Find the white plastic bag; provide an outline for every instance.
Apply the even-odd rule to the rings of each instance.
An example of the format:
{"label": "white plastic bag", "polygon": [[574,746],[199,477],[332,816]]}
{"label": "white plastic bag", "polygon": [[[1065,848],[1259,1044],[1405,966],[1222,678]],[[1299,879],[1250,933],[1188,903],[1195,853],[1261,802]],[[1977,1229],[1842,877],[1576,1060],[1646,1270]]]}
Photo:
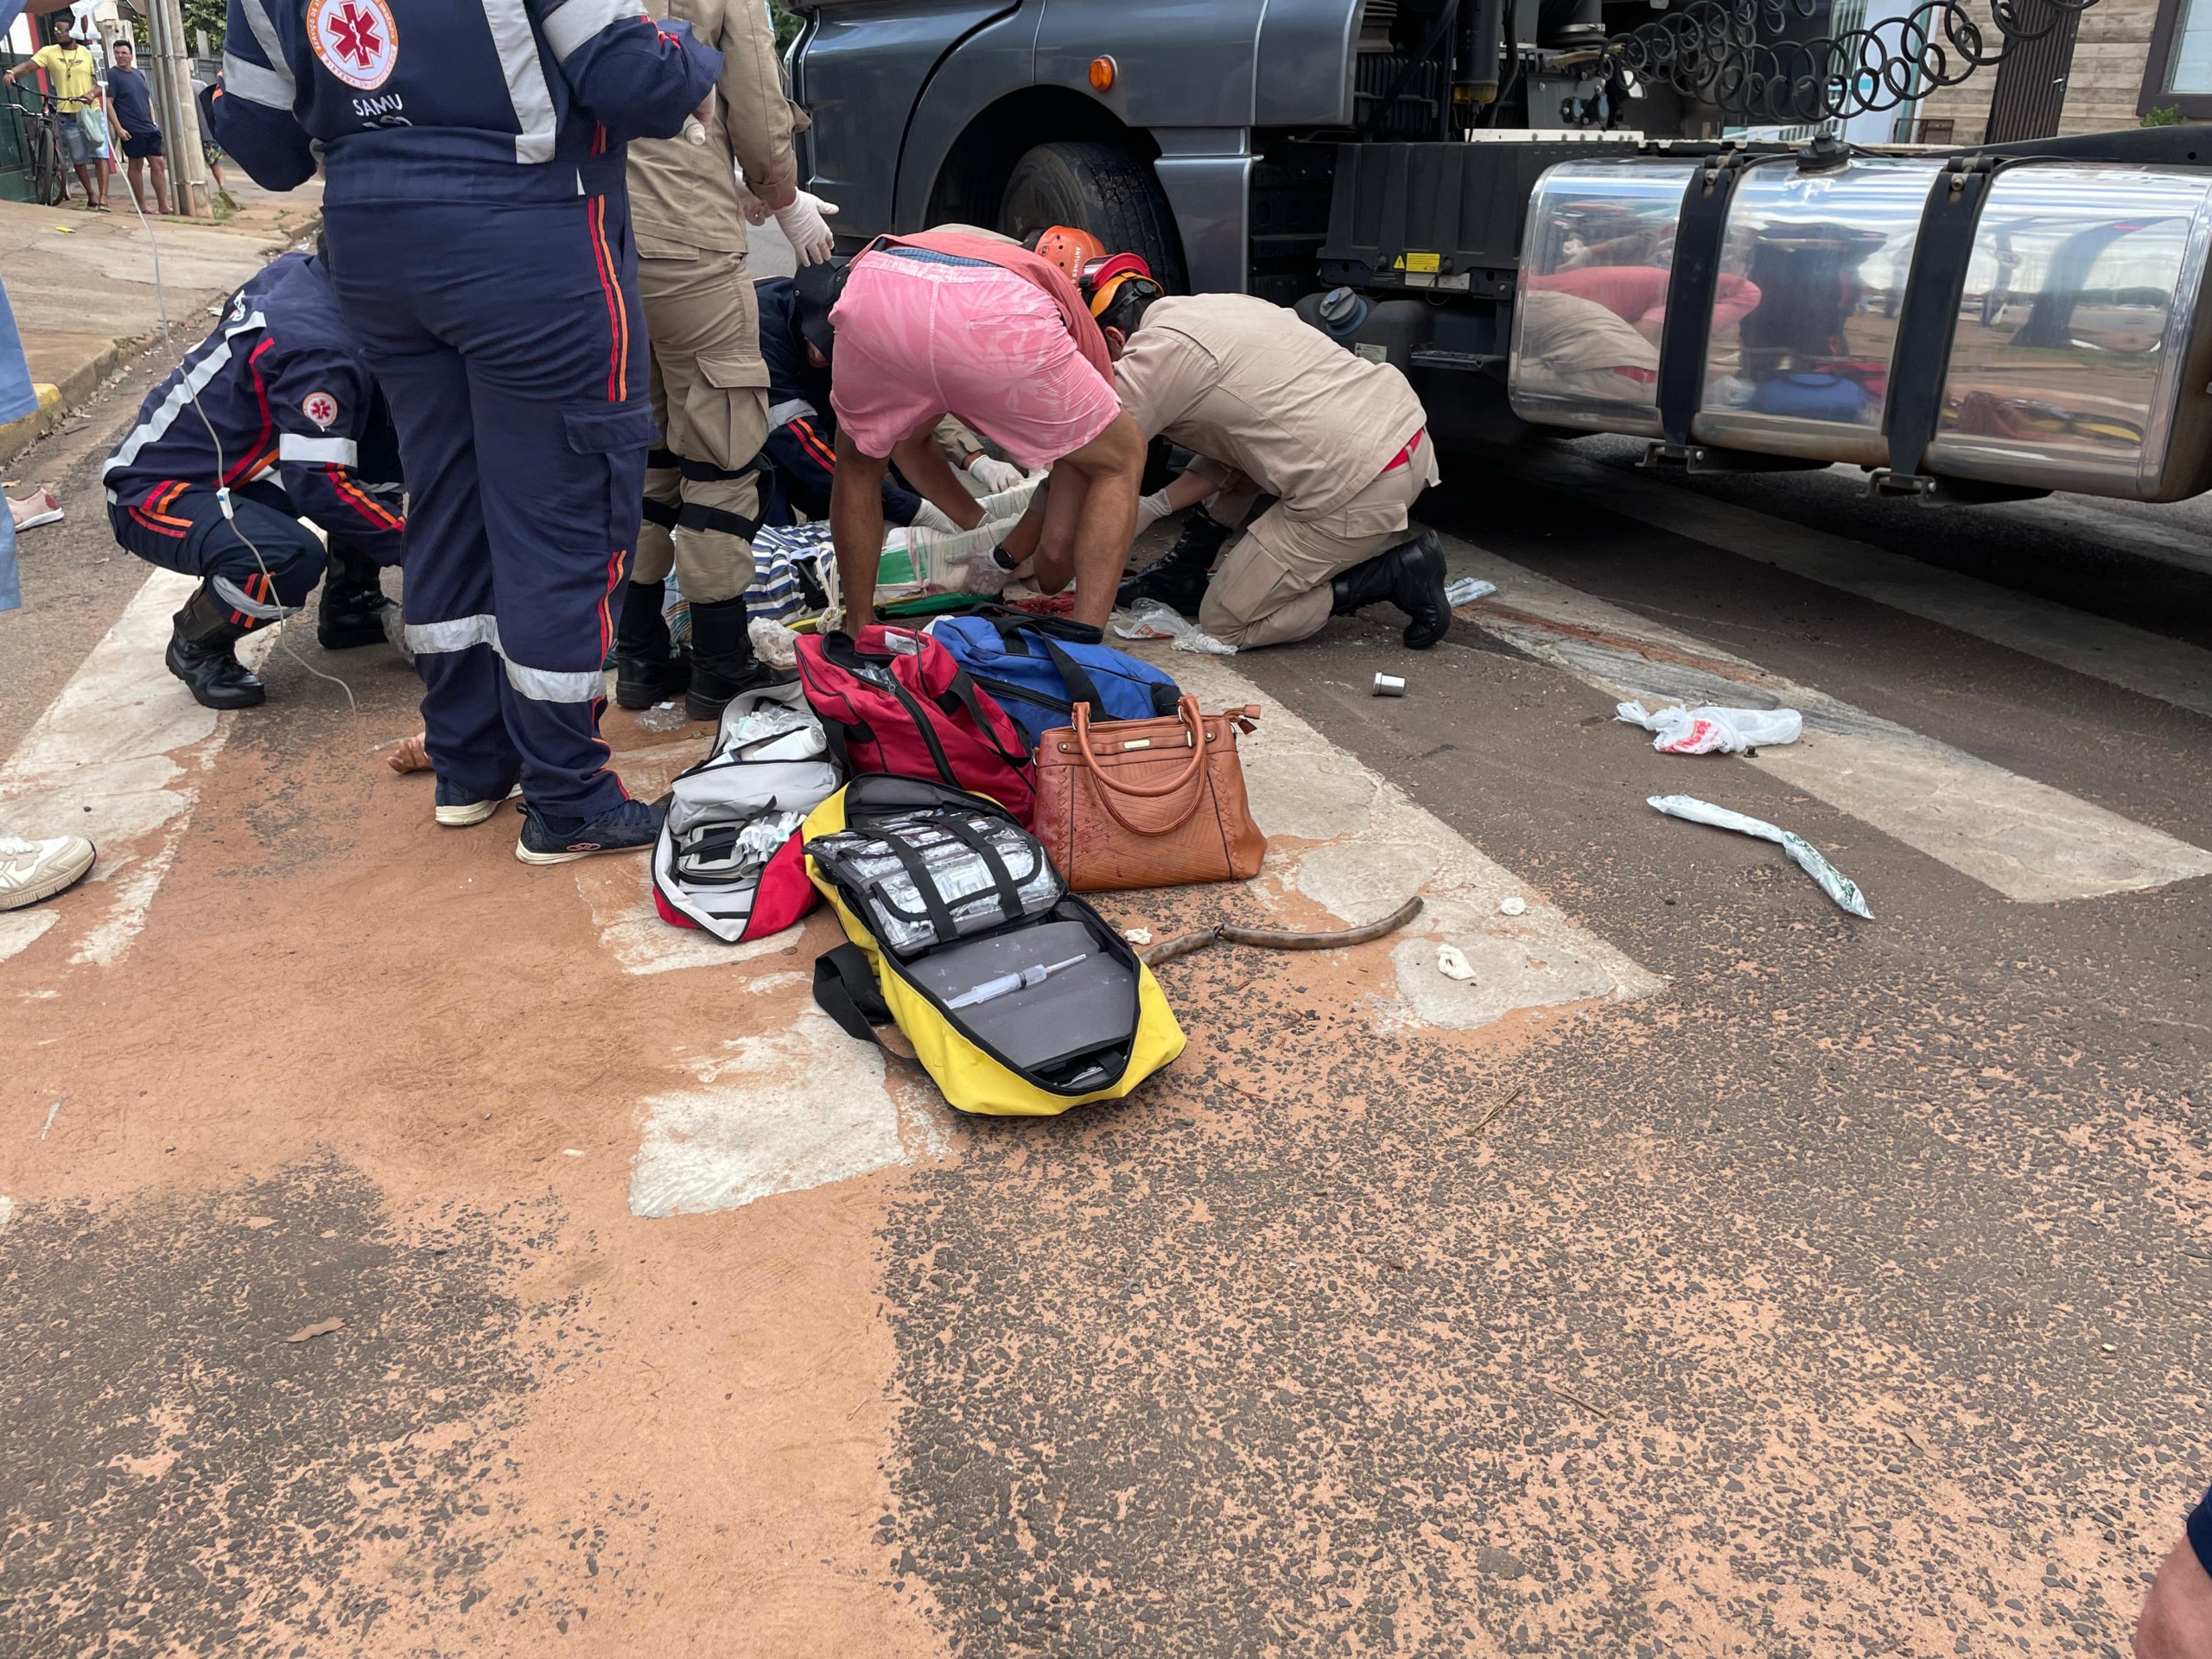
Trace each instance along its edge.
{"label": "white plastic bag", "polygon": [[1764,821],[1681,794],[1648,798],[1648,804],[1664,814],[1771,841],[1783,847],[1788,856],[1808,874],[1840,907],[1861,918],[1872,919],[1872,914],[1856,884],[1840,872],[1821,852],[1799,836]]}
{"label": "white plastic bag", "polygon": [[1129,621],[1114,624],[1114,633],[1126,639],[1172,639],[1173,649],[1205,655],[1233,656],[1237,649],[1199,630],[1196,624],[1159,600],[1148,598],[1139,601],[1129,613]]}
{"label": "white plastic bag", "polygon": [[1661,753],[1694,755],[1716,752],[1735,753],[1758,747],[1795,743],[1802,734],[1802,716],[1796,710],[1783,709],[1765,710],[1702,705],[1690,709],[1677,705],[1648,712],[1639,701],[1617,704],[1617,719],[1656,734],[1653,747]]}

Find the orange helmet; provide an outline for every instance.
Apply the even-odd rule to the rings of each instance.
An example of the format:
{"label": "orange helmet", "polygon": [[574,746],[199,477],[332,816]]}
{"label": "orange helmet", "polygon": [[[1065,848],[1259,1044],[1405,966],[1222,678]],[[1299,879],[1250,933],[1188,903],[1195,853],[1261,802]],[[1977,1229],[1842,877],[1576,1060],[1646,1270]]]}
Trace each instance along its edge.
{"label": "orange helmet", "polygon": [[1110,304],[1116,291],[1127,281],[1134,277],[1156,282],[1145,258],[1136,254],[1126,252],[1092,261],[1084,268],[1077,284],[1094,318],[1103,313]]}
{"label": "orange helmet", "polygon": [[1055,225],[1036,233],[1031,245],[1034,251],[1060,268],[1073,283],[1079,283],[1084,265],[1104,257],[1107,250],[1098,238],[1079,227]]}

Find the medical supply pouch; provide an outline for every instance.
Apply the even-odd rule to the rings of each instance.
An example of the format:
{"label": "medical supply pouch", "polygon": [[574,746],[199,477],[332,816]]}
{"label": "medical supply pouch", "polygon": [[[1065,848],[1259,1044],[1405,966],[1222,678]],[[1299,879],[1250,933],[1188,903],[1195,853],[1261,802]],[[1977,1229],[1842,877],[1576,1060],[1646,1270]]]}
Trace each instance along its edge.
{"label": "medical supply pouch", "polygon": [[728,944],[761,938],[790,926],[812,908],[817,893],[807,878],[797,832],[809,812],[836,791],[842,779],[823,729],[796,684],[743,692],[726,707],[709,759],[678,775],[671,784],[668,814],[653,850],[651,872],[658,913],[673,925],[700,929]]}
{"label": "medical supply pouch", "polygon": [[[950,1104],[963,1112],[997,1116],[1052,1116],[1090,1101],[1122,1097],[1179,1055],[1185,1039],[1155,980],[1116,930],[1066,888],[1038,844],[1000,804],[931,781],[876,774],[859,777],[812,811],[803,831],[807,874],[836,911],[849,942],[826,953],[815,964],[815,1000],[851,1036],[880,1043],[878,1027],[895,1024]],[[856,857],[855,847],[895,838],[915,856],[912,866],[894,854]],[[988,869],[988,887],[956,893],[977,878],[969,865],[944,850],[949,844]],[[926,889],[943,912],[915,926],[916,899]],[[901,887],[882,873],[884,857],[908,878]],[[1025,873],[1050,872],[1046,885]]]}
{"label": "medical supply pouch", "polygon": [[1030,748],[1035,748],[1045,732],[1069,726],[1077,701],[1091,704],[1093,722],[1175,716],[1182,694],[1171,676],[1149,663],[1103,644],[1102,630],[1069,619],[1009,612],[939,620],[929,629],[983,690],[1015,721]]}
{"label": "medical supply pouch", "polygon": [[880,773],[928,779],[991,798],[1026,827],[1033,810],[1034,764],[1018,727],[988,695],[977,689],[945,646],[926,633],[879,625],[864,629],[857,639],[842,632],[798,639],[798,664],[807,701],[823,721],[833,751],[850,776]]}

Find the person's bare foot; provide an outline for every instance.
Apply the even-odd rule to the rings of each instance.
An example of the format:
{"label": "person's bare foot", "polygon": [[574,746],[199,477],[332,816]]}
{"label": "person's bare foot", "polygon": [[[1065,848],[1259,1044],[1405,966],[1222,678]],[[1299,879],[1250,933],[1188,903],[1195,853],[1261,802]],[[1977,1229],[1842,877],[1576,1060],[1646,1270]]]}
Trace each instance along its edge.
{"label": "person's bare foot", "polygon": [[416,734],[403,741],[388,757],[387,763],[393,771],[402,774],[432,770],[432,763],[427,753],[427,735],[426,732]]}

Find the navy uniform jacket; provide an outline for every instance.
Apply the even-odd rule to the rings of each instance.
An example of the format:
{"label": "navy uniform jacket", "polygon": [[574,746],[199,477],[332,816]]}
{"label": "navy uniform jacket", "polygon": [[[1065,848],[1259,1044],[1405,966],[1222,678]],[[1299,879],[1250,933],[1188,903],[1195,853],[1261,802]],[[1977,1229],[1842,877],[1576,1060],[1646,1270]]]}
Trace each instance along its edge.
{"label": "navy uniform jacket", "polygon": [[218,327],[145,398],[136,425],[108,458],[102,474],[111,507],[160,518],[177,493],[188,486],[238,486],[273,473],[295,510],[384,565],[399,563],[404,521],[397,509],[400,475],[396,434],[374,380],[340,315],[327,268],[307,254],[279,257],[238,290]]}
{"label": "navy uniform jacket", "polygon": [[321,157],[329,205],[435,200],[546,201],[622,192],[624,143],[634,137],[671,137],[715,86],[722,54],[693,38],[686,22],[649,21],[643,0],[229,0],[223,78],[201,98],[211,136],[264,188],[289,190],[312,175]]}
{"label": "navy uniform jacket", "polygon": [[[756,282],[760,353],[768,372],[770,435],[762,449],[781,473],[786,498],[814,519],[827,518],[834,474],[834,429],[829,417],[831,372],[812,366],[800,327],[794,282],[788,277]],[[886,467],[882,488],[883,509],[888,523],[910,525],[919,510],[922,499],[894,477],[894,468]]]}

